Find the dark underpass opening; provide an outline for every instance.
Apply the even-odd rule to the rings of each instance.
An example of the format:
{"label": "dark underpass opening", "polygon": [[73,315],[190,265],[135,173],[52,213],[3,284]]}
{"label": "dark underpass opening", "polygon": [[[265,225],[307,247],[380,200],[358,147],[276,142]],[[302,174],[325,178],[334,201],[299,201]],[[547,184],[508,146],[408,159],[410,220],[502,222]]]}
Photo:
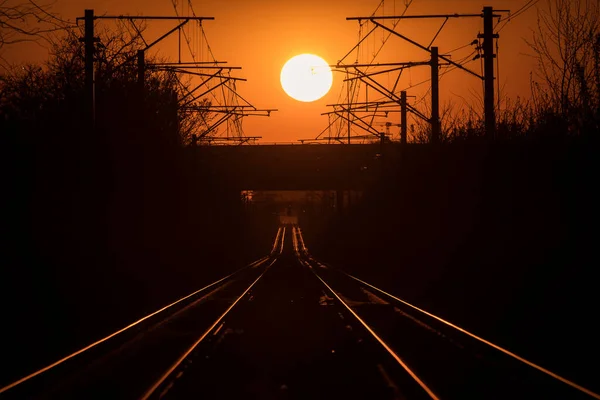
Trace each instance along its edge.
{"label": "dark underpass opening", "polygon": [[291,223],[298,224],[301,219],[324,217],[340,214],[359,202],[363,195],[363,191],[349,190],[241,190],[240,197],[245,209],[251,212],[264,213],[277,217],[281,223]]}

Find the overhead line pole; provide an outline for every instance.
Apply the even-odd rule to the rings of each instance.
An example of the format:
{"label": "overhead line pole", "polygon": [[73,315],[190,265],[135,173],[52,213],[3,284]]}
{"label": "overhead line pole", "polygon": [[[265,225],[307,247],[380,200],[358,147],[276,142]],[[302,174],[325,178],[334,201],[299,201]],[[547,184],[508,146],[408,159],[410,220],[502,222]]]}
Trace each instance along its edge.
{"label": "overhead line pole", "polygon": [[[350,82],[348,82],[346,86],[347,88],[348,109],[347,126],[347,144],[351,144],[351,123],[350,114],[351,116],[350,109],[350,101],[351,103],[350,94]],[[347,73],[348,75],[348,70]]]}
{"label": "overhead line pole", "polygon": [[[143,99],[145,79],[145,74],[149,69],[170,71],[208,78],[179,100],[177,90],[172,92],[174,104],[183,104],[183,108],[189,109],[190,103],[220,87],[227,87],[236,97],[241,99],[254,109],[250,112],[236,113],[226,108],[217,112],[231,112],[227,118],[221,119],[211,126],[205,134],[212,132],[232,115],[236,117],[250,115],[267,116],[278,109],[270,109],[260,110],[252,106],[226,83],[245,80],[246,79],[227,76],[222,76],[220,72],[241,69],[240,67],[234,67],[220,66],[226,61],[188,62],[181,62],[181,37],[178,41],[178,63],[168,63],[170,62],[151,64],[146,62],[145,52],[169,36],[177,31],[181,35],[182,28],[191,21],[215,20],[215,17],[189,16],[144,16],[108,15],[94,16],[94,10],[88,9],[83,17],[77,17],[76,22],[83,20],[85,25],[84,30],[84,37],[79,40],[84,43],[85,54],[84,58],[86,123],[89,124],[90,130],[94,129],[96,116],[95,111],[94,53],[95,42],[99,42],[99,38],[94,37],[94,21],[98,19],[130,21],[138,35],[140,35],[145,47],[129,57],[114,69],[120,68],[133,62],[137,59],[137,83],[140,90],[140,98]],[[177,21],[177,25],[150,43],[145,40],[134,20],[150,20]],[[195,97],[193,93],[213,78],[222,78],[222,82]],[[188,69],[209,70],[215,70],[218,72],[212,74],[188,71]],[[175,129],[179,130],[178,123],[178,110],[177,106],[174,110]],[[183,103],[189,96],[193,96],[192,100]]]}
{"label": "overhead line pole", "polygon": [[145,82],[145,72],[146,68],[145,59],[145,54],[143,50],[138,50],[137,53],[138,75],[138,84],[140,88],[140,92],[143,98]]}
{"label": "overhead line pole", "polygon": [[439,72],[438,47],[431,47],[431,106],[432,107],[431,114],[431,136],[430,141],[434,144],[438,144],[440,137],[440,127],[439,104]]}
{"label": "overhead line pole", "polygon": [[[483,39],[484,74],[482,76],[438,53],[435,57],[441,59],[483,80],[484,82],[484,104],[485,136],[490,140],[495,139],[496,129],[496,121],[494,96],[494,58],[496,58],[493,47],[494,40],[500,36],[494,33],[493,28],[493,18],[499,16],[493,12],[505,12],[509,10],[494,10],[493,7],[485,6],[483,10],[482,14],[443,14],[400,16],[388,16],[348,17],[347,20],[367,20],[371,22],[376,26],[385,30],[432,54],[432,65],[434,57],[432,51],[428,48],[382,24],[377,20],[387,20],[443,18],[447,20],[444,23],[450,18],[471,17],[478,17],[483,18],[484,32],[477,37]],[[432,141],[436,139],[436,129],[435,122],[432,115]],[[436,112],[432,98],[432,114]],[[434,90],[432,81],[432,97]],[[432,69],[432,80],[434,73]]]}
{"label": "overhead line pole", "polygon": [[405,91],[401,91],[401,143],[402,145],[406,145],[407,141],[407,92]]}
{"label": "overhead line pole", "polygon": [[483,11],[484,27],[484,33],[477,36],[483,39],[484,77],[484,106],[485,132],[486,138],[490,140],[494,139],[496,129],[494,95],[494,59],[495,57],[493,45],[494,39],[500,36],[493,33],[493,18],[494,16],[492,7],[484,7]]}
{"label": "overhead line pole", "polygon": [[93,132],[95,125],[95,100],[94,67],[94,44],[96,40],[94,37],[94,9],[86,9],[84,19],[84,39],[83,37],[85,56],[84,55],[85,87],[85,103],[86,107],[87,121],[89,124],[90,133]]}

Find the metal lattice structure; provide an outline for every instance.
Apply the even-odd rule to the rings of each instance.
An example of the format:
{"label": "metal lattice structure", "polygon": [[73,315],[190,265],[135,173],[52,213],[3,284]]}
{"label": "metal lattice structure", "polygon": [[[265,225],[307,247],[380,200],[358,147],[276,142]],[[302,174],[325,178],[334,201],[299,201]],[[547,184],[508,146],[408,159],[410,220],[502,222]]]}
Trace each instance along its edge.
{"label": "metal lattice structure", "polygon": [[[407,132],[406,114],[431,126],[429,141],[434,142],[441,140],[441,120],[439,112],[439,78],[448,72],[459,69],[484,82],[485,121],[487,134],[493,138],[495,124],[494,99],[493,41],[499,36],[493,32],[493,18],[500,16],[493,11],[504,11],[485,7],[482,13],[475,14],[421,15],[406,15],[413,0],[404,0],[402,9],[397,14],[394,0],[392,8],[382,0],[372,15],[363,17],[348,17],[347,20],[357,21],[359,25],[359,36],[357,44],[340,59],[337,64],[331,66],[333,70],[344,75],[343,85],[337,103],[328,105],[332,110],[322,114],[328,116],[328,125],[311,141],[326,141],[330,143],[348,143],[398,140],[405,143]],[[476,17],[484,19],[484,33],[463,46],[441,55],[434,44],[449,20],[462,17]],[[428,53],[431,57],[425,60],[394,62],[378,62],[381,52],[391,37],[402,40]],[[399,32],[400,23],[406,19],[425,19],[441,19],[441,24],[428,44],[422,44]],[[417,84],[401,85],[403,73],[412,67],[430,67],[431,78]],[[406,91],[424,83],[431,83],[430,89],[412,104],[408,103]],[[481,58],[485,63],[482,67],[483,73],[477,73],[464,65]],[[473,49],[468,55],[456,60],[451,59],[451,53],[469,47]],[[377,33],[383,34],[381,42],[367,51],[369,39]],[[399,128],[399,134],[389,131],[391,126]],[[430,106],[424,102],[425,96],[431,100]],[[388,129],[381,131],[382,125]],[[386,15],[386,9],[392,15]]]}
{"label": "metal lattice structure", "polygon": [[[209,144],[244,144],[260,138],[244,135],[242,119],[247,116],[268,116],[277,109],[258,109],[240,95],[237,89],[237,82],[246,80],[232,75],[234,71],[241,70],[241,67],[227,66],[227,62],[216,59],[208,42],[203,25],[203,21],[215,19],[211,17],[197,16],[188,0],[185,15],[179,12],[177,1],[171,0],[177,16],[129,16],[125,15],[113,16],[106,15],[96,16],[92,10],[86,10],[84,19],[85,25],[86,81],[87,100],[89,104],[90,119],[93,130],[94,120],[94,48],[99,39],[94,36],[94,21],[99,20],[114,20],[127,24],[137,34],[143,45],[137,52],[138,66],[138,78],[142,88],[146,70],[164,71],[172,73],[176,78],[178,85],[176,92],[178,107],[178,121],[184,121],[188,118],[197,117],[199,128],[187,135],[183,142],[190,145]],[[175,34],[178,36],[178,48],[177,61],[148,63],[145,58],[146,52],[168,37]],[[166,21],[176,23],[173,27],[152,41],[148,41],[139,25],[139,21]]]}
{"label": "metal lattice structure", "polygon": [[[179,50],[179,62],[168,66],[160,66],[160,68],[168,68],[179,73],[195,78],[192,90],[185,89],[180,99],[180,111],[185,112],[200,112],[216,116],[208,120],[203,120],[202,129],[193,136],[192,141],[197,144],[228,143],[240,144],[254,141],[260,138],[246,136],[243,129],[243,118],[247,116],[268,116],[277,109],[258,109],[238,93],[237,82],[246,80],[233,76],[232,72],[242,68],[225,66],[225,62],[217,60],[211,48],[201,21],[197,21],[190,26],[180,28],[178,32],[180,45],[184,40],[191,60],[186,62],[181,59],[181,46]],[[171,0],[176,15],[184,15],[196,16],[191,0]],[[203,100],[198,104],[199,99]]]}

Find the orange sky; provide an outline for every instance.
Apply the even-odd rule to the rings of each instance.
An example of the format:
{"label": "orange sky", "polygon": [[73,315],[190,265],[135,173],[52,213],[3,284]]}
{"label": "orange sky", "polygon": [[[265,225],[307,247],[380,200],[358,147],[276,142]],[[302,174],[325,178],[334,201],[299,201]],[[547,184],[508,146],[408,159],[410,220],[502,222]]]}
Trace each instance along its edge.
{"label": "orange sky", "polygon": [[[312,103],[302,103],[287,97],[279,82],[280,70],[284,63],[295,54],[310,53],[319,55],[331,64],[335,63],[355,45],[359,36],[358,21],[346,21],[346,17],[371,15],[381,0],[305,0],[296,2],[280,0],[192,0],[197,15],[216,17],[214,21],[203,22],[208,41],[216,58],[241,67],[234,75],[249,80],[238,84],[238,92],[258,108],[276,108],[280,110],[269,117],[250,117],[244,119],[244,133],[249,136],[263,136],[263,142],[291,142],[300,139],[313,138],[327,126],[327,117],[320,114],[330,110],[325,104],[337,103],[344,75],[335,72],[332,90],[324,97]],[[529,74],[535,65],[524,39],[530,37],[536,21],[536,6],[514,19],[503,29],[499,40],[500,82],[504,94],[512,98],[529,95]],[[87,8],[93,8],[97,14],[175,15],[171,0],[56,0],[53,10],[64,18],[73,20]],[[447,13],[479,13],[484,5],[515,11],[525,4],[527,0],[492,0],[484,2],[477,0],[414,0],[408,10],[408,14]],[[441,106],[451,101],[460,107],[466,102],[477,107],[482,90],[480,81],[461,71],[451,71],[440,80]],[[450,19],[435,43],[442,54],[472,41],[482,29],[482,18]],[[395,38],[390,38],[377,58],[376,62],[423,61],[429,57],[426,53]],[[415,20],[402,22],[395,30],[427,45],[440,25],[440,20]],[[23,46],[7,50],[5,57],[15,61],[37,60],[44,55],[38,46]],[[404,88],[429,77],[429,67],[417,67],[403,73],[399,87]],[[384,34],[379,32],[366,41],[359,62],[365,62],[384,39]],[[404,8],[406,0],[386,0],[384,9],[377,14],[399,14]],[[177,45],[171,39],[157,49],[161,56],[174,56]],[[162,22],[148,25],[149,38],[173,26]],[[412,102],[419,101],[429,88],[428,83],[409,90],[407,94],[417,96]],[[473,49],[469,47],[452,54],[456,60],[469,55]],[[468,64],[477,72],[481,72],[480,61]],[[390,123],[399,116],[391,114]],[[347,61],[354,61],[355,55]]]}

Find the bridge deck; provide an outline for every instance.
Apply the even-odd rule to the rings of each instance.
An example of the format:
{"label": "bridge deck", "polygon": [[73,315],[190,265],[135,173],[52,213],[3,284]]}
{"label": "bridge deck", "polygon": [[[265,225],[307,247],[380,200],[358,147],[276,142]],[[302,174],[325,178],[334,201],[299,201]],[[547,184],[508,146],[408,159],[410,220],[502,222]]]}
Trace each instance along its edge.
{"label": "bridge deck", "polygon": [[[314,190],[337,189],[362,189],[374,178],[381,162],[381,145],[268,145],[246,146],[204,146],[190,149],[204,164],[216,169],[226,177],[229,183],[241,189],[268,190]],[[386,152],[395,153],[398,148],[386,146]]]}

